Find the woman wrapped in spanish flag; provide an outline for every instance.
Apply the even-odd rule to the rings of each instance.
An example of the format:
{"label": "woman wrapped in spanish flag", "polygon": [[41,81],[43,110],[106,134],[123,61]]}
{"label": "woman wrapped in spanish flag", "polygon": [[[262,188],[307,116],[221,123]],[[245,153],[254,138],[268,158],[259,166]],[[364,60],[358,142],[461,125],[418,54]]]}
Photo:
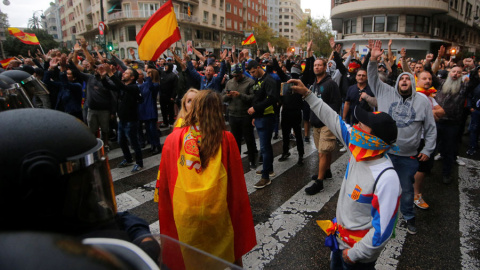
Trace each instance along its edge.
{"label": "woman wrapped in spanish flag", "polygon": [[[157,181],[160,233],[166,235],[232,263],[241,264],[243,255],[252,249],[256,244],[256,239],[251,210],[239,151],[235,140],[232,134],[226,130],[221,95],[209,90],[204,90],[197,94],[182,126],[174,130],[167,138],[164,145]],[[189,257],[188,251],[181,248],[174,249],[162,250],[163,263],[171,269],[200,269],[197,261]]]}

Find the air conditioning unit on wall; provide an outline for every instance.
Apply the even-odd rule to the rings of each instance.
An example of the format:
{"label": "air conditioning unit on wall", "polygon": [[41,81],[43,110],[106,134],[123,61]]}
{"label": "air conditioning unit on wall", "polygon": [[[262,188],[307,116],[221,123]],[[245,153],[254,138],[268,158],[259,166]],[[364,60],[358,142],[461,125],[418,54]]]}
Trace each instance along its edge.
{"label": "air conditioning unit on wall", "polygon": [[434,31],[433,35],[435,36],[439,36],[440,34],[440,28],[436,27],[438,28],[434,28]]}

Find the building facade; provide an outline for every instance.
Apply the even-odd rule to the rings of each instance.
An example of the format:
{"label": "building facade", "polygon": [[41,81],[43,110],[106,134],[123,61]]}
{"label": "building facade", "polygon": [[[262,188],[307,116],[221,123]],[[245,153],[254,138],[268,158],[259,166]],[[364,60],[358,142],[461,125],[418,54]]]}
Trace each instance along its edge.
{"label": "building facade", "polygon": [[268,23],[269,27],[273,29],[278,35],[279,32],[279,25],[280,19],[279,21],[280,11],[280,1],[278,0],[268,0],[268,6],[267,4],[268,14]]}
{"label": "building facade", "polygon": [[288,38],[291,46],[295,46],[297,41],[301,38],[301,33],[296,26],[301,22],[304,17],[301,7],[301,0],[281,0],[279,7],[279,35]]}
{"label": "building facade", "polygon": [[225,48],[230,48],[234,43],[239,47],[247,34],[251,33],[255,25],[263,21],[267,22],[267,0],[226,0],[226,11],[225,9],[226,23],[225,28],[226,32],[224,42],[225,40]]}
{"label": "building facade", "polygon": [[[343,43],[344,48],[349,48],[353,43],[360,44],[367,44],[368,39],[378,39],[383,40],[385,46],[391,38],[393,40],[392,49],[394,53],[399,52],[402,47],[406,47],[409,57],[424,58],[428,52],[437,52],[441,45],[451,48],[456,48],[463,52],[476,53],[480,48],[479,42],[480,30],[479,12],[480,1],[476,0],[365,0],[361,1],[349,0],[332,0],[331,18],[333,30],[337,31],[336,41]],[[360,46],[360,54],[366,54],[366,46]]]}
{"label": "building facade", "polygon": [[55,41],[60,42],[58,43],[62,42],[62,30],[61,23],[60,10],[59,1],[57,0],[56,1],[51,3],[49,8],[45,10],[43,19],[43,24],[46,28],[47,32],[53,37]]}

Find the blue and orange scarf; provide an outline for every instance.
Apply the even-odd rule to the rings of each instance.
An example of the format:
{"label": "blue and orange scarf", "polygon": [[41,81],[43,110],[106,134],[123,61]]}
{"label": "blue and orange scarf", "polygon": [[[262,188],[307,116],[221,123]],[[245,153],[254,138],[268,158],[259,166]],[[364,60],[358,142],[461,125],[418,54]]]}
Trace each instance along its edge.
{"label": "blue and orange scarf", "polygon": [[361,161],[367,158],[377,156],[382,154],[391,149],[395,152],[399,151],[397,145],[390,145],[386,143],[380,138],[366,132],[355,125],[353,127],[350,135],[349,148],[352,154],[357,162]]}

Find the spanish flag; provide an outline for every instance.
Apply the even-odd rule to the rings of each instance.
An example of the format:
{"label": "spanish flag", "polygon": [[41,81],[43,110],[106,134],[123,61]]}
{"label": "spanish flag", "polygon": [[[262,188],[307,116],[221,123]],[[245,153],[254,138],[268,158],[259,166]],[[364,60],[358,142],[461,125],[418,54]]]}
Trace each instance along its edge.
{"label": "spanish flag", "polygon": [[156,61],[160,55],[172,45],[172,44],[181,39],[181,37],[173,7],[172,0],[169,0],[154,13],[136,36],[136,40],[139,47],[138,50],[140,60],[145,60]]}
{"label": "spanish flag", "polygon": [[[198,126],[176,128],[167,138],[164,145],[157,181],[160,233],[168,236],[232,263],[239,259],[256,245],[256,238],[251,210],[239,151],[234,136],[229,132],[224,131],[222,142],[218,152],[210,161],[207,168],[201,167],[198,144],[201,144],[201,133]],[[176,246],[162,249],[163,262],[170,269],[212,269],[208,263],[202,259],[202,265],[196,256],[183,247]]]}
{"label": "spanish flag", "polygon": [[255,38],[253,34],[253,33],[243,41],[242,42],[242,46],[245,45],[255,44],[256,42]]}
{"label": "spanish flag", "polygon": [[35,34],[31,33],[26,33],[22,31],[17,28],[13,28],[12,27],[8,28],[9,33],[17,38],[22,42],[26,44],[33,45],[40,45],[40,43],[37,38]]}
{"label": "spanish flag", "polygon": [[15,59],[12,57],[13,58],[9,58],[2,60],[0,60],[0,62],[2,66],[2,68],[6,68],[11,61]]}

